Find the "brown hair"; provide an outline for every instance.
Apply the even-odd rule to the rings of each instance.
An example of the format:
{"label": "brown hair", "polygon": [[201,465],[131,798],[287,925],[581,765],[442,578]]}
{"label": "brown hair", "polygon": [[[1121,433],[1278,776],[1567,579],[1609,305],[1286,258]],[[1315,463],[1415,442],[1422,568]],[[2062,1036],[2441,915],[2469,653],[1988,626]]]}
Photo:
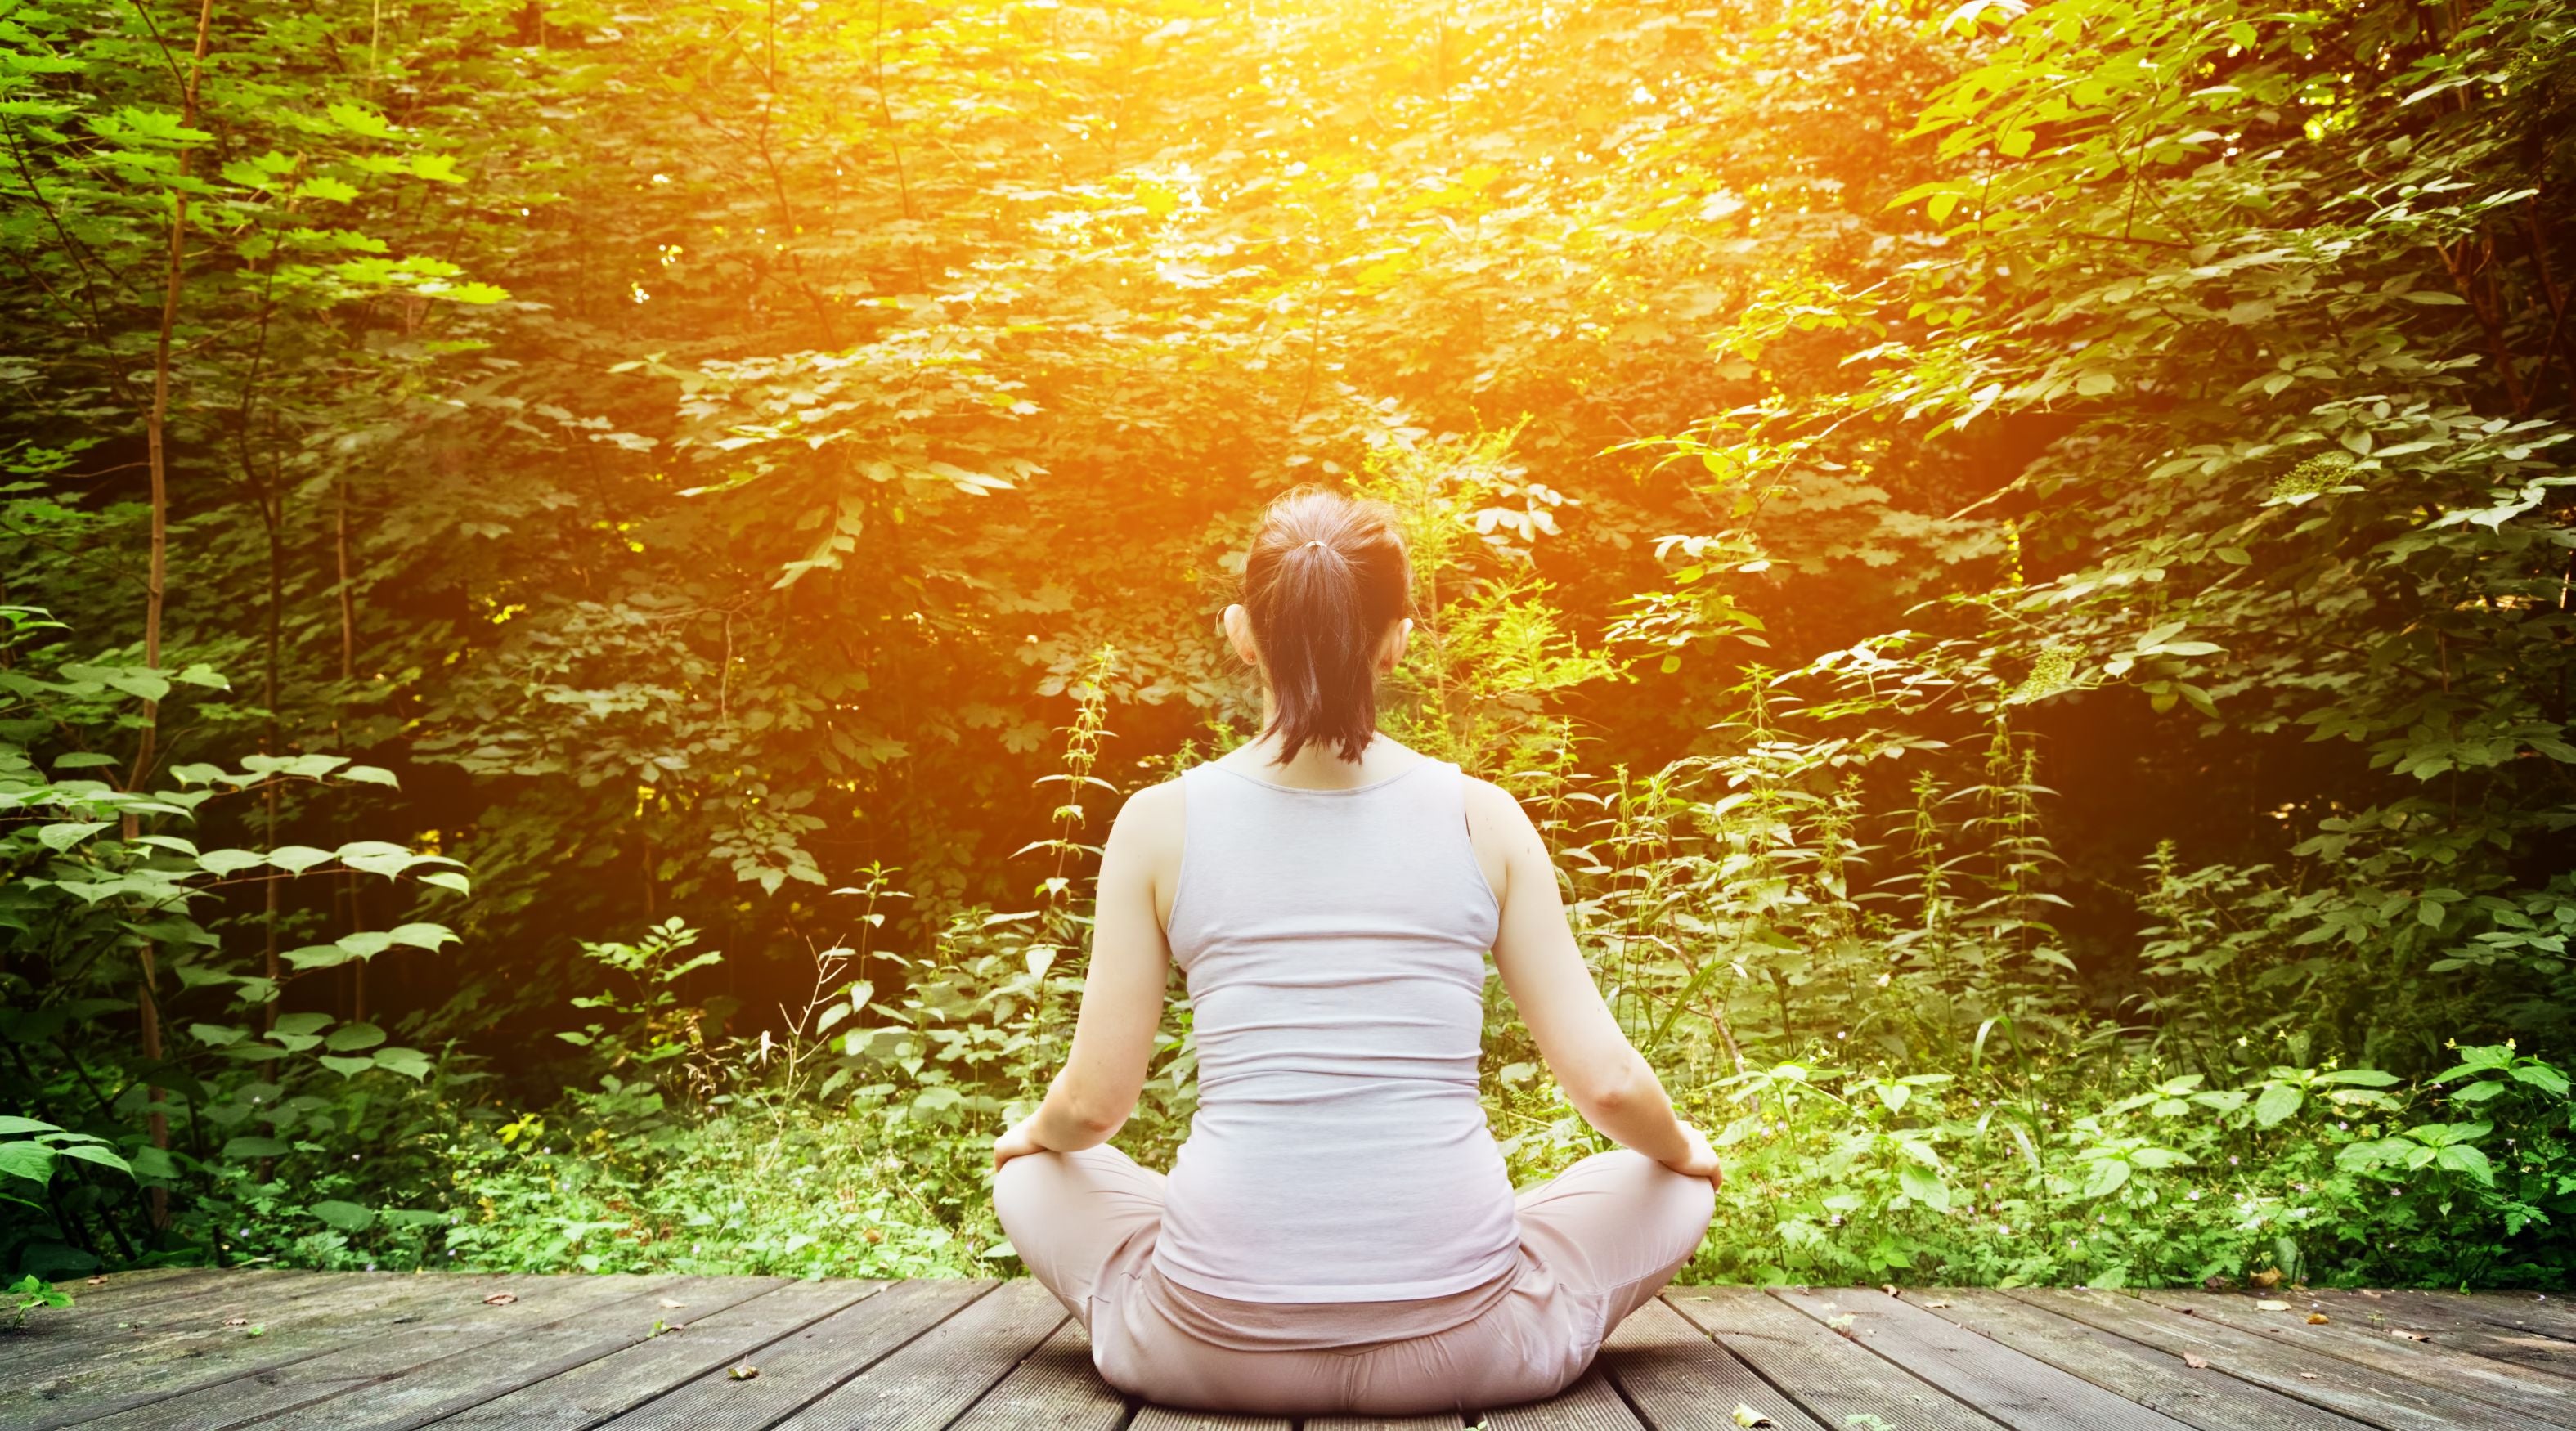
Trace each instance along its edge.
{"label": "brown hair", "polygon": [[1310,742],[1336,747],[1344,760],[1357,760],[1376,730],[1376,652],[1390,625],[1409,614],[1411,574],[1407,555],[1390,509],[1320,488],[1295,489],[1272,502],[1253,540],[1245,567],[1243,599],[1276,707],[1273,726],[1283,742],[1276,763],[1285,764]]}

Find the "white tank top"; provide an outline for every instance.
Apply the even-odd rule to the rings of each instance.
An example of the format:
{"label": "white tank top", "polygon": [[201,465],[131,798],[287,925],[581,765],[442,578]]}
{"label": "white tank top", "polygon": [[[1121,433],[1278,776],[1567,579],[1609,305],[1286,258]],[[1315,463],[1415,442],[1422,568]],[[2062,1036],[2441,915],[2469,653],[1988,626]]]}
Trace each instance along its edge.
{"label": "white tank top", "polygon": [[1493,1283],[1518,1265],[1514,1192],[1479,1103],[1478,1074],[1487,955],[1499,926],[1499,906],[1473,851],[1465,816],[1465,778],[1456,765],[1427,759],[1391,778],[1348,790],[1293,790],[1211,763],[1184,773],[1185,844],[1167,933],[1191,997],[1199,1071],[1200,1105],[1169,1179],[1154,1263],[1168,1280],[1218,1297],[1276,1303],[1378,1302],[1437,1297]]}

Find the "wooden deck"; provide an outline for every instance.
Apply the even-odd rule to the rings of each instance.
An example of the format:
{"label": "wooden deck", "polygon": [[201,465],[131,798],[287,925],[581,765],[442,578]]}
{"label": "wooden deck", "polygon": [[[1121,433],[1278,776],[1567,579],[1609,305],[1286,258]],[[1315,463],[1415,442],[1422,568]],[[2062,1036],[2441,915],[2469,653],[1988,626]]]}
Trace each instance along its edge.
{"label": "wooden deck", "polygon": [[[1291,1431],[1285,1420],[1197,1415],[1129,1404],[1091,1374],[1081,1330],[1031,1281],[803,1282],[773,1278],[402,1275],[188,1270],[118,1274],[0,1341],[0,1428],[220,1431],[240,1427],[399,1431],[422,1427],[703,1431],[1050,1428],[1054,1431]],[[1592,1374],[1555,1402],[1400,1422],[1315,1418],[1307,1431],[1420,1431],[1480,1423],[1500,1431],[1727,1431],[1753,1416],[1788,1431],[2164,1431],[2179,1427],[2260,1431],[2537,1431],[2576,1428],[2576,1306],[2520,1293],[2304,1292],[2278,1294],[2289,1310],[2264,1310],[2247,1294],[1679,1288],[1623,1324]]]}

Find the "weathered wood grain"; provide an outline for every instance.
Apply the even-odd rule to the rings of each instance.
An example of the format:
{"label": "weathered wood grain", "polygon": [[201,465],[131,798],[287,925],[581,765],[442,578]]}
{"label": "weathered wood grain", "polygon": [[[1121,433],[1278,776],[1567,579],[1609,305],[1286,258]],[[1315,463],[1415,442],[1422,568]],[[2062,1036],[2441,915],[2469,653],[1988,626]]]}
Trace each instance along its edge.
{"label": "weathered wood grain", "polygon": [[2429,1337],[2439,1345],[2576,1379],[2576,1342],[2527,1326],[2509,1326],[2460,1305],[2468,1300],[2458,1294],[2369,1292],[2354,1290],[2318,1290],[2296,1294],[2302,1302],[2312,1302],[2335,1318],[2336,1324],[2404,1340],[2406,1332]]}
{"label": "weathered wood grain", "polygon": [[2292,1347],[2200,1317],[2185,1315],[2120,1293],[2015,1289],[2011,1296],[2174,1355],[2194,1355],[2228,1375],[2390,1431],[2544,1431],[2551,1424],[2404,1378],[2389,1375],[2302,1348]]}
{"label": "weathered wood grain", "polygon": [[1065,1308],[1041,1285],[1026,1279],[1007,1283],[778,1424],[777,1431],[940,1431],[1009,1373],[1069,1318]]}
{"label": "weathered wood grain", "polygon": [[1824,1324],[1847,1314],[1859,1344],[2016,1431],[2179,1431],[2183,1423],[2002,1345],[1896,1297],[1874,1290],[1830,1292],[1783,1288],[1773,1294]]}
{"label": "weathered wood grain", "polygon": [[1690,1321],[1660,1300],[1647,1303],[1616,1328],[1603,1349],[1600,1365],[1633,1408],[1658,1431],[1735,1431],[1738,1406],[1768,1417],[1780,1431],[1828,1431]]}
{"label": "weathered wood grain", "polygon": [[471,1408],[452,1413],[435,1423],[440,1431],[588,1431],[699,1378],[739,1364],[760,1364],[766,1346],[886,1289],[886,1282],[834,1281],[792,1283],[720,1310],[694,1305],[671,1311],[677,1329]]}
{"label": "weathered wood grain", "polygon": [[295,1409],[261,1424],[276,1431],[410,1431],[654,1339],[691,1302],[713,1313],[784,1284],[784,1278],[679,1278],[641,1294],[586,1311],[525,1334],[478,1346]]}
{"label": "weathered wood grain", "polygon": [[756,1431],[789,1416],[993,1290],[997,1284],[989,1280],[903,1282],[776,1340],[735,1365],[757,1368],[757,1375],[737,1378],[730,1367],[712,1370],[603,1424],[625,1431]]}
{"label": "weathered wood grain", "polygon": [[[1092,1366],[1088,1341],[1081,1327],[1069,1319],[1057,1332],[955,1422],[949,1431],[1116,1431],[1128,1418],[1127,1400],[1103,1382]],[[1306,1431],[1325,1431],[1326,1422],[1308,1421]]]}
{"label": "weathered wood grain", "polygon": [[1870,1416],[1890,1431],[1995,1431],[1999,1424],[1756,1288],[1691,1288],[1667,1292],[1666,1301],[1793,1400],[1816,1421],[1832,1429],[1870,1425]]}
{"label": "weathered wood grain", "polygon": [[563,1319],[634,1297],[669,1279],[626,1277],[560,1277],[528,1279],[516,1302],[504,1306],[474,1305],[422,1317],[387,1332],[276,1368],[259,1370],[113,1415],[72,1423],[112,1431],[233,1431],[488,1343],[524,1336]]}
{"label": "weathered wood grain", "polygon": [[[560,1279],[448,1275],[422,1278],[395,1276],[351,1279],[314,1278],[319,1291],[266,1310],[261,1301],[216,1303],[160,1332],[116,1345],[109,1353],[61,1362],[38,1374],[0,1380],[0,1424],[28,1431],[96,1420],[252,1375],[266,1374],[423,1321],[468,1314],[496,1291],[557,1285]],[[226,1312],[238,1313],[244,1325],[228,1326]]]}
{"label": "weathered wood grain", "polygon": [[1645,1425],[1619,1396],[1600,1367],[1596,1365],[1564,1392],[1549,1401],[1483,1412],[1483,1423],[1493,1431],[1646,1431]]}
{"label": "weathered wood grain", "polygon": [[1168,1408],[1148,1406],[1141,1409],[1130,1425],[1130,1431],[1292,1431],[1289,1419],[1173,1410]]}
{"label": "weathered wood grain", "polygon": [[[1137,1405],[1098,1379],[1082,1329],[1034,1282],[789,1282],[785,1279],[361,1274],[179,1269],[109,1282],[77,1315],[25,1336],[0,1336],[0,1428],[35,1431],[717,1431],[1460,1431],[1476,1420],[1490,1431],[1729,1431],[1737,1409],[1791,1431],[2576,1431],[2576,1316],[2530,1294],[2294,1291],[2292,1312],[2262,1313],[2251,1297],[2184,1291],[2125,1293],[1678,1288],[1627,1320],[1577,1385],[1547,1402],[1438,1416],[1293,1418],[1212,1414]],[[483,1299],[498,1289],[518,1300],[495,1308]]]}
{"label": "weathered wood grain", "polygon": [[2239,1380],[2211,1367],[2192,1368],[2179,1356],[2154,1349],[1992,1291],[1906,1292],[1907,1299],[2021,1354],[2040,1360],[2128,1399],[2207,1431],[2362,1431],[2362,1423]]}
{"label": "weathered wood grain", "polygon": [[[2466,1353],[2432,1342],[2418,1343],[2336,1323],[2312,1324],[2305,1319],[2312,1314],[2329,1315],[2303,1292],[2263,1299],[2247,1295],[2151,1290],[2140,1294],[2145,1300],[2293,1346],[2441,1388],[2564,1427],[2576,1427],[2576,1381]],[[2259,1300],[2289,1301],[2288,1312],[2261,1311]]]}

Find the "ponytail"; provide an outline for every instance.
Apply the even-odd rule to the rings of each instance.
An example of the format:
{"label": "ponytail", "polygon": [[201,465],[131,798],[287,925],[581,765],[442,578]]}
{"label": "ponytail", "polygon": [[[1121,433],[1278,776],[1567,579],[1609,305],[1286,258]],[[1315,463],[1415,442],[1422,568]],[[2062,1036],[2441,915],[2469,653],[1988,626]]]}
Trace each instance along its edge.
{"label": "ponytail", "polygon": [[1280,764],[1288,763],[1308,742],[1334,747],[1344,760],[1357,760],[1376,731],[1376,657],[1388,628],[1410,611],[1410,565],[1389,510],[1323,489],[1301,487],[1272,503],[1254,540],[1246,563],[1244,601],[1276,710],[1272,731],[1281,738]]}

